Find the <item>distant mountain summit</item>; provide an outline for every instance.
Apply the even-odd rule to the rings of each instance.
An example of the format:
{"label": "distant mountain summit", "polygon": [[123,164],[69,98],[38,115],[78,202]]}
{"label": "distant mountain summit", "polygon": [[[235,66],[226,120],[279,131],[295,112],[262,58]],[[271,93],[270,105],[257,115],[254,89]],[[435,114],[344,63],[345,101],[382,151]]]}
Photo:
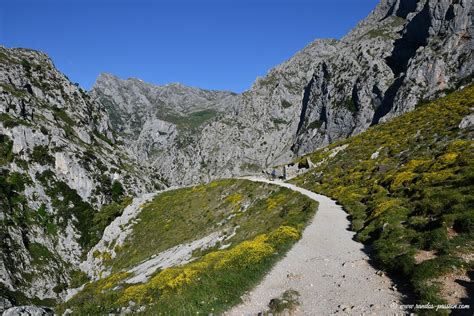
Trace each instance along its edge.
{"label": "distant mountain summit", "polygon": [[267,75],[256,80],[251,89],[239,95],[201,90],[174,85],[159,87],[132,80],[121,81],[109,76],[100,76],[92,92],[108,109],[114,129],[125,133],[125,137],[143,163],[155,166],[170,183],[194,183],[215,178],[259,172],[263,168],[289,161],[293,158],[343,138],[360,133],[371,126],[411,110],[420,102],[432,99],[472,81],[473,67],[473,1],[383,0],[367,18],[359,23],[350,33],[340,40],[316,40],[289,60],[269,71]]}
{"label": "distant mountain summit", "polygon": [[110,74],[103,73],[97,79],[91,93],[107,110],[113,128],[124,136],[127,143],[140,161],[149,161],[155,157],[157,152],[166,151],[171,146],[177,143],[186,141],[186,137],[194,137],[203,125],[215,119],[221,114],[231,112],[237,103],[238,96],[231,92],[206,90],[185,86],[179,83],[174,83],[161,86],[150,84],[135,78],[124,80]]}

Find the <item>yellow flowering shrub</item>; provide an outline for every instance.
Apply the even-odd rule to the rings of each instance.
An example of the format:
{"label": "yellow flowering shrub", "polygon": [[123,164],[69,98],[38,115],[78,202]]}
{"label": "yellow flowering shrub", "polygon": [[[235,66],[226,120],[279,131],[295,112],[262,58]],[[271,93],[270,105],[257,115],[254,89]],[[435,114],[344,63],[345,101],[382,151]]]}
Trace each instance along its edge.
{"label": "yellow flowering shrub", "polygon": [[441,170],[436,172],[424,173],[422,176],[422,182],[425,183],[436,183],[445,181],[455,175],[449,170]]}
{"label": "yellow flowering shrub", "polygon": [[267,210],[271,211],[275,209],[280,205],[283,204],[286,198],[286,196],[282,194],[280,194],[274,197],[271,197],[267,199]]}
{"label": "yellow flowering shrub", "polygon": [[160,272],[145,284],[135,285],[126,288],[123,295],[119,300],[119,303],[124,304],[131,300],[142,303],[147,300],[152,300],[154,292],[160,295],[164,295],[168,291],[180,291],[186,285],[190,284],[201,271],[187,266],[183,267],[178,267],[168,268]]}
{"label": "yellow flowering shrub", "polygon": [[349,172],[348,177],[348,181],[351,183],[353,183],[360,180],[362,178],[363,174],[361,172],[357,171],[351,171],[353,172]]}
{"label": "yellow flowering shrub", "polygon": [[469,146],[470,145],[472,146],[474,143],[474,141],[460,140],[457,140],[450,142],[448,146],[448,150],[453,151],[457,151],[461,149],[463,149]]}
{"label": "yellow flowering shrub", "polygon": [[405,171],[406,172],[401,172],[395,175],[395,176],[390,187],[391,190],[395,190],[403,186],[406,186],[410,184],[417,175],[416,173]]}
{"label": "yellow flowering shrub", "polygon": [[411,160],[405,165],[406,170],[413,171],[420,166],[428,164],[432,161],[429,160],[415,159]]}
{"label": "yellow flowering shrub", "polygon": [[236,205],[240,204],[243,199],[243,196],[240,194],[236,193],[236,194],[229,195],[226,199],[226,201],[232,204]]}
{"label": "yellow flowering shrub", "polygon": [[262,234],[250,241],[245,241],[241,243],[235,247],[227,251],[221,260],[217,263],[216,268],[243,268],[250,267],[261,262],[268,257],[270,257],[276,250],[267,242],[268,238],[265,234]]}
{"label": "yellow flowering shrub", "polygon": [[193,186],[191,190],[193,192],[204,192],[205,190],[205,186],[203,185],[195,185],[197,186]]}
{"label": "yellow flowering shrub", "polygon": [[400,206],[400,200],[396,199],[388,199],[378,204],[376,208],[373,210],[368,219],[369,220],[379,217],[381,214],[395,207]]}
{"label": "yellow flowering shrub", "polygon": [[274,246],[285,244],[291,241],[295,241],[299,239],[300,237],[300,232],[295,228],[288,226],[280,226],[278,229],[269,234],[268,238],[268,242]]}
{"label": "yellow flowering shrub", "polygon": [[145,284],[139,284],[141,285],[137,285],[131,286],[125,289],[121,297],[119,298],[118,303],[121,304],[128,304],[129,301],[134,301],[138,303],[141,303],[150,298],[148,294],[149,290],[149,287]]}
{"label": "yellow flowering shrub", "polygon": [[225,255],[225,251],[214,251],[205,255],[202,260],[192,263],[194,265],[202,265],[199,267],[202,267],[204,269],[210,267],[208,266],[213,266],[216,262],[220,261],[223,256]]}
{"label": "yellow flowering shrub", "polygon": [[438,157],[438,162],[439,160],[442,164],[449,165],[455,162],[458,156],[458,154],[453,152],[450,152]]}
{"label": "yellow flowering shrub", "polygon": [[[275,247],[291,241],[295,241],[300,238],[300,234],[298,230],[289,226],[281,226],[268,235],[264,234],[259,235],[252,240],[242,242],[233,248],[226,250],[219,250],[206,254],[201,260],[190,263],[184,266],[168,268],[160,272],[152,278],[145,284],[133,285],[125,289],[122,295],[117,302],[119,304],[126,304],[132,300],[139,303],[150,301],[161,296],[179,292],[183,290],[185,286],[190,284],[198,279],[198,275],[207,271],[214,269],[238,269],[247,268],[258,264],[275,254]],[[126,274],[122,275],[117,275],[110,279],[110,282],[115,284],[117,280],[121,280],[127,276]]]}
{"label": "yellow flowering shrub", "polygon": [[111,288],[119,284],[119,282],[123,280],[129,276],[129,273],[125,272],[119,272],[114,274],[113,274],[106,278],[101,281],[102,285],[100,288],[103,290],[106,290]]}
{"label": "yellow flowering shrub", "polygon": [[186,266],[184,267],[169,268],[162,271],[152,278],[147,284],[150,289],[163,291],[166,290],[172,290],[179,289],[186,285],[191,283],[193,280],[193,278],[200,272],[197,270]]}

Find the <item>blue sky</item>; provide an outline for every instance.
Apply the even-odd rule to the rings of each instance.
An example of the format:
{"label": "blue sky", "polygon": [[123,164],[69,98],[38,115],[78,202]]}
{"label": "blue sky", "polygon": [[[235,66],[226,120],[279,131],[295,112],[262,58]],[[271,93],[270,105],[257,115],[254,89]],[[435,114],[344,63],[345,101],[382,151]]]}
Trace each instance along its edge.
{"label": "blue sky", "polygon": [[220,89],[240,92],[249,88],[257,76],[262,76],[272,67],[284,61],[316,38],[341,38],[374,8],[378,0],[147,0],[0,0],[0,44],[9,47],[25,47],[41,50],[50,55],[56,66],[74,82],[78,82],[84,89],[90,89],[99,73],[108,72],[123,78],[135,77],[157,84],[176,82],[208,89]]}

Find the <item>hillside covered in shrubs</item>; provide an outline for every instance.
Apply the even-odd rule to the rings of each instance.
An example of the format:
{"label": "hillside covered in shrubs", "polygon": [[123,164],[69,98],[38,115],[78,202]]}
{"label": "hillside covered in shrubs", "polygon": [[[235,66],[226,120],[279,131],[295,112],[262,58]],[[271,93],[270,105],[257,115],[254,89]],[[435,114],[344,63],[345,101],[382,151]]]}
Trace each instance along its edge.
{"label": "hillside covered in shrubs", "polygon": [[[154,315],[170,313],[186,315],[213,312],[218,314],[239,303],[242,295],[258,283],[275,262],[282,257],[301,236],[303,230],[317,209],[317,202],[289,189],[243,180],[229,179],[166,192],[159,194],[151,201],[144,205],[133,224],[131,233],[120,246],[111,242],[109,251],[95,252],[94,256],[101,259],[102,268],[96,281],[88,283],[80,292],[58,308],[59,312],[69,309],[74,312],[97,314],[125,312],[143,312]],[[159,258],[161,266],[144,273],[140,266],[150,266],[155,257]],[[162,262],[170,262],[174,262],[168,266]],[[188,257],[179,255],[188,252]]]}
{"label": "hillside covered in shrubs", "polygon": [[[474,110],[474,85],[435,101],[420,105],[413,111],[384,124],[380,124],[357,136],[336,143],[308,155],[316,165],[313,170],[291,181],[305,188],[328,195],[340,202],[349,214],[357,239],[365,244],[372,251],[376,264],[393,275],[405,281],[419,303],[441,304],[446,303],[459,303],[459,296],[472,294],[450,292],[450,286],[467,283],[474,271],[473,253],[474,249],[474,131],[472,126],[460,122]],[[337,156],[333,154],[335,148],[338,152]]]}

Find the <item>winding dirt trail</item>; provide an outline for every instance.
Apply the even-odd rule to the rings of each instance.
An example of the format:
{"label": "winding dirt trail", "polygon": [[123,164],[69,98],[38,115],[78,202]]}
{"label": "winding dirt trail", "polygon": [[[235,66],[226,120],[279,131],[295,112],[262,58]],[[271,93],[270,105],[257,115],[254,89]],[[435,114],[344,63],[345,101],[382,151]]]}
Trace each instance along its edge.
{"label": "winding dirt trail", "polygon": [[263,182],[281,186],[301,193],[319,202],[319,208],[315,216],[303,233],[302,237],[287,254],[282,260],[278,262],[259,285],[243,297],[243,303],[228,311],[225,315],[253,315],[266,310],[271,299],[281,296],[286,290],[294,290],[300,293],[299,306],[294,312],[295,315],[320,315],[343,314],[385,315],[404,314],[398,307],[402,296],[397,292],[389,278],[383,275],[378,275],[376,270],[370,265],[368,256],[363,251],[363,245],[353,240],[354,233],[348,230],[349,222],[343,208],[327,197],[312,192],[288,183],[257,178],[245,178],[255,182]]}

